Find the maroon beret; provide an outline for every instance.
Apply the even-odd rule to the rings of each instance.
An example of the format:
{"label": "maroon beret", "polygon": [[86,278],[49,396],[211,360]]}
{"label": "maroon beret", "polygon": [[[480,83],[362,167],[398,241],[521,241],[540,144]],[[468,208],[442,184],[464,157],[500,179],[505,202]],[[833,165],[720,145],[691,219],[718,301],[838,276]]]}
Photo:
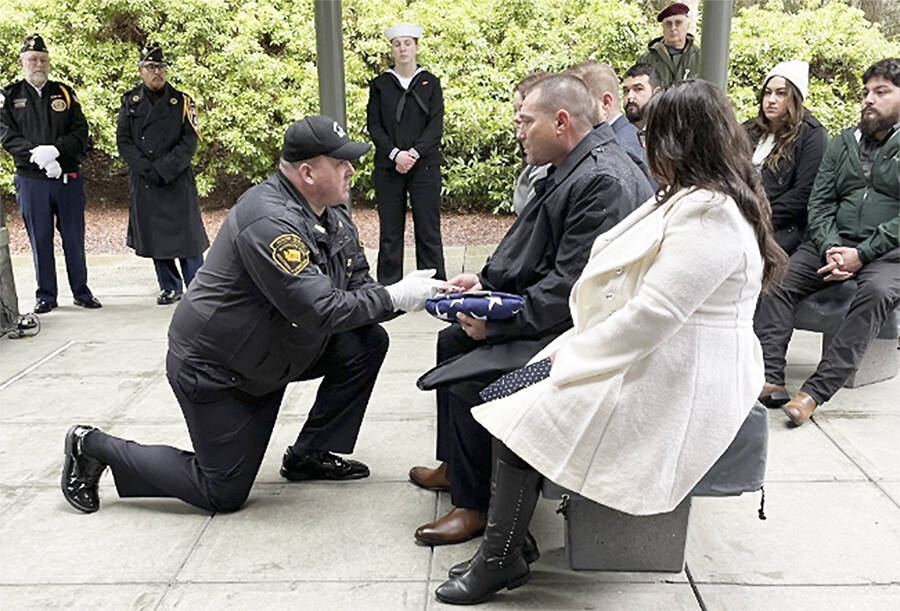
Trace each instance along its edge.
{"label": "maroon beret", "polygon": [[676,2],[671,4],[660,12],[657,17],[657,22],[662,22],[665,18],[676,15],[687,15],[689,12],[689,7],[681,2]]}

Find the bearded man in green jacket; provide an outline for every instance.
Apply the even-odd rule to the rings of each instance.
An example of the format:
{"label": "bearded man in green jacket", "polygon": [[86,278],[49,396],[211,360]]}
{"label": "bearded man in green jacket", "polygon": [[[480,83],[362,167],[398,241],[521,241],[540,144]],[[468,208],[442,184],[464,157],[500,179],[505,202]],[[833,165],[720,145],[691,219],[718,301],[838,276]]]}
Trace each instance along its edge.
{"label": "bearded man in green jacket", "polygon": [[791,257],[787,273],[782,285],[760,300],[755,322],[765,361],[766,381],[760,399],[772,407],[776,397],[787,397],[784,382],[785,353],[791,335],[795,307],[800,300],[837,282],[854,279],[857,285],[855,297],[815,371],[803,384],[800,391],[781,407],[795,426],[804,423],[819,405],[830,399],[856,369],[869,344],[900,301],[900,248],[897,243],[900,226],[900,173],[898,167],[900,152],[900,59],[890,58],[873,64],[863,75],[864,94],[859,125],[844,130],[829,144],[816,177],[808,206],[808,238]]}

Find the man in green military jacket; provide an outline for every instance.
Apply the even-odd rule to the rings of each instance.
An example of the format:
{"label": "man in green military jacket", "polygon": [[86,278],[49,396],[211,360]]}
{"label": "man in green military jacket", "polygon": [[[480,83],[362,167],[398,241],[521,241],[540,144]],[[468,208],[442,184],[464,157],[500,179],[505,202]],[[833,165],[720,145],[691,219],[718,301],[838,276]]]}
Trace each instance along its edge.
{"label": "man in green military jacket", "polygon": [[890,58],[873,64],[863,75],[864,94],[859,125],[845,129],[829,144],[817,174],[808,205],[808,238],[792,255],[783,283],[760,300],[754,324],[765,359],[766,381],[760,399],[787,395],[784,385],[785,354],[791,334],[795,307],[800,300],[837,282],[853,279],[857,283],[856,293],[848,311],[827,347],[814,373],[806,380],[797,394],[782,406],[792,423],[798,426],[806,421],[817,407],[830,399],[856,369],[868,345],[900,301],[900,248],[897,241],[900,224],[900,173],[898,167],[900,152],[900,59]]}
{"label": "man in green military jacket", "polygon": [[674,81],[700,77],[700,46],[694,42],[694,35],[687,33],[690,26],[689,7],[681,2],[671,4],[658,14],[657,19],[662,25],[663,35],[650,41],[647,51],[638,57],[636,63],[646,63],[652,65],[659,76],[661,86],[664,88]]}

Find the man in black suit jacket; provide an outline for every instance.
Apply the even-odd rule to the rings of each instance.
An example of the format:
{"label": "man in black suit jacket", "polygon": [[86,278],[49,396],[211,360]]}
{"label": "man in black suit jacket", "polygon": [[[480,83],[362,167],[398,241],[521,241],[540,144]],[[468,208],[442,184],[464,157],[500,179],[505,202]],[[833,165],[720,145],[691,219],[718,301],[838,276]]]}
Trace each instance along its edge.
{"label": "man in black suit jacket", "polygon": [[[620,112],[620,82],[614,70],[607,64],[589,60],[571,67],[568,73],[584,81],[594,99],[597,115],[595,127],[602,123],[608,124],[612,129],[617,142],[648,179],[649,175],[645,151],[640,143],[637,130]],[[656,186],[651,181],[651,186]]]}

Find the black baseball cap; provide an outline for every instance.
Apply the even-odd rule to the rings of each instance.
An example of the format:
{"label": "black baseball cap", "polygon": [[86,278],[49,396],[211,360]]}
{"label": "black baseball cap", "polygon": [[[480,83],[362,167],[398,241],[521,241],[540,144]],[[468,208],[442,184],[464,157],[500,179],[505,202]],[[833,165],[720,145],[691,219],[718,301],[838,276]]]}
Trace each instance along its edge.
{"label": "black baseball cap", "polygon": [[290,125],[285,133],[282,154],[282,158],[289,162],[300,161],[323,155],[338,159],[352,161],[357,159],[368,151],[371,146],[367,144],[350,140],[342,126],[332,118],[320,115],[309,116]]}

